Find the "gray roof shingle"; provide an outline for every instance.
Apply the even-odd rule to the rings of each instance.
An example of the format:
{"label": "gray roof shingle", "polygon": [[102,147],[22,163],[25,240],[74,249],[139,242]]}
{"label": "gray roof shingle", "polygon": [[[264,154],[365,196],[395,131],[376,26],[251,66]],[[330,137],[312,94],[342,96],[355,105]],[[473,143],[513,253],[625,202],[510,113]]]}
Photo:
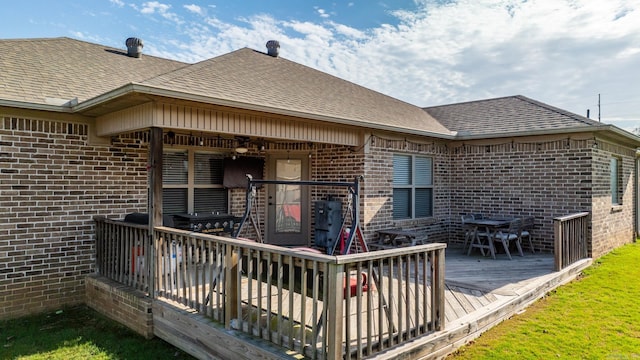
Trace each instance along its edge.
{"label": "gray roof shingle", "polygon": [[603,124],[585,117],[566,111],[520,95],[423,108],[430,114],[450,130],[458,132],[458,136],[490,136],[542,131],[550,132],[584,127],[585,129],[603,126]]}
{"label": "gray roof shingle", "polygon": [[300,116],[401,132],[451,138],[457,133],[458,138],[507,136],[511,134],[546,133],[594,129],[605,125],[582,116],[521,96],[514,96],[447,105],[421,108],[289,60],[246,48],[241,49],[194,64],[189,64],[147,55],[137,58],[129,57],[123,50],[63,37],[61,38],[0,40],[0,101],[19,102],[41,105],[60,105],[77,97],[79,103],[97,97],[96,102],[107,101],[98,97],[114,91],[114,96],[124,96],[116,90],[128,84],[165,91],[169,96],[194,95],[205,101],[225,103],[229,102],[276,113],[294,113]]}
{"label": "gray roof shingle", "polygon": [[0,41],[0,99],[39,104],[51,104],[52,99],[70,100],[76,98],[81,102],[129,83],[142,81],[151,77],[183,67],[188,64],[147,55],[137,58],[127,57],[126,50],[118,49],[63,37],[59,38],[35,39],[13,39]]}
{"label": "gray roof shingle", "polygon": [[0,100],[18,101],[28,103],[58,105],[77,97],[79,103],[132,83],[215,99],[228,100],[266,108],[307,114],[362,126],[395,130],[405,132],[451,135],[447,129],[420,108],[336,77],[285,59],[246,48],[194,64],[190,64],[144,55],[140,59],[126,56],[127,51],[67,38],[47,39],[26,39],[0,40]]}
{"label": "gray roof shingle", "polygon": [[448,130],[420,108],[328,74],[280,57],[275,57],[248,48],[244,48],[144,81],[143,84],[233,101],[320,116],[346,120],[355,121],[364,126],[387,126],[405,130],[451,135]]}

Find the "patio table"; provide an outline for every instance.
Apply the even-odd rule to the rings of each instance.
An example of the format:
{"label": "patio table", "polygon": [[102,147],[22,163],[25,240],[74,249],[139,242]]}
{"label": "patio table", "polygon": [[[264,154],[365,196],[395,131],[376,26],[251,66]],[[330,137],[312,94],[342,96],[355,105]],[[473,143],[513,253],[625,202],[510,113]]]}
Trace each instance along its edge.
{"label": "patio table", "polygon": [[[466,223],[474,226],[474,235],[472,236],[471,243],[469,247],[467,255],[470,255],[473,248],[479,248],[483,256],[485,255],[484,249],[489,250],[489,251],[493,259],[495,259],[495,248],[493,242],[498,231],[503,228],[508,227],[513,219],[509,218],[498,218],[494,219],[490,218],[480,219],[467,220]],[[485,228],[487,233],[490,234],[486,244],[482,242],[478,233],[478,228]]]}
{"label": "patio table", "polygon": [[404,246],[412,246],[424,244],[425,242],[426,235],[423,235],[423,239],[419,240],[416,238],[420,238],[421,232],[398,229],[386,229],[382,230],[378,230],[378,241],[368,244],[372,250],[394,248]]}

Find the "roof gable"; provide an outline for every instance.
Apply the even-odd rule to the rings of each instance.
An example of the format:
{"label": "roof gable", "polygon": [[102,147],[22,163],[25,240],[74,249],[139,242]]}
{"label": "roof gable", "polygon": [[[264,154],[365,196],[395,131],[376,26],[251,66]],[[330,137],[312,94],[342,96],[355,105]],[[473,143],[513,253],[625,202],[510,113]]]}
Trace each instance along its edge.
{"label": "roof gable", "polygon": [[363,126],[391,128],[404,132],[427,133],[450,135],[448,130],[420,108],[328,74],[280,57],[275,57],[247,48],[239,50],[161,75],[143,82],[146,85],[254,105],[335,119],[339,122],[343,120]]}

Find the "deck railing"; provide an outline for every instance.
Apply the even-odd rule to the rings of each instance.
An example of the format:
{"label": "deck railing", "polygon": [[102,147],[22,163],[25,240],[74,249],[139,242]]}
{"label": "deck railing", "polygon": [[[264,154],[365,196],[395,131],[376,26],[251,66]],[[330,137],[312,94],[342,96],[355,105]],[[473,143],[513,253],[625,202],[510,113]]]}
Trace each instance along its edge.
{"label": "deck railing", "polygon": [[[97,268],[99,273],[113,280],[146,292],[155,288],[155,297],[169,299],[189,307],[231,329],[259,337],[314,359],[364,358],[430,333],[444,328],[444,244],[433,244],[356,254],[333,256],[301,249],[295,249],[156,226],[154,231],[155,257],[152,262],[147,226],[96,218]],[[155,281],[154,288],[148,282],[152,277]],[[148,264],[154,264],[153,274]]]}
{"label": "deck railing", "polygon": [[582,212],[565,216],[554,218],[554,243],[555,265],[555,270],[558,271],[575,262],[588,256],[587,245],[589,218],[589,212]]}
{"label": "deck railing", "polygon": [[148,226],[107,219],[103,217],[96,217],[96,272],[110,279],[144,292],[148,294],[150,281],[149,257],[151,253]]}
{"label": "deck railing", "polygon": [[181,303],[224,324],[228,328],[251,334],[315,359],[362,358],[437,330],[444,328],[444,244],[434,244],[383,251],[340,256],[331,256],[302,249],[292,249],[223,237],[200,234],[158,226],[154,232],[157,243],[156,275],[158,295]]}

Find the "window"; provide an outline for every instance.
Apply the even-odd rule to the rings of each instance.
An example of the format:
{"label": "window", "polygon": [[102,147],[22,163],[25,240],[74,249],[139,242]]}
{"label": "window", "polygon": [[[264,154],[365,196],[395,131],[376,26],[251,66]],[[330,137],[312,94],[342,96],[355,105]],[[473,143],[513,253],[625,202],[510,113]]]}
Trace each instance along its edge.
{"label": "window", "polygon": [[403,219],[420,218],[433,216],[433,158],[410,155],[395,154],[393,158],[393,219]]}
{"label": "window", "polygon": [[184,150],[185,151],[167,152],[163,153],[163,213],[168,214],[191,213],[210,213],[215,212],[228,213],[228,198],[227,191],[223,186],[223,158],[220,154],[200,153]]}
{"label": "window", "polygon": [[622,202],[622,197],[620,192],[621,186],[621,178],[620,159],[616,158],[617,157],[612,157],[610,163],[610,185],[611,193],[612,205],[620,205]]}

